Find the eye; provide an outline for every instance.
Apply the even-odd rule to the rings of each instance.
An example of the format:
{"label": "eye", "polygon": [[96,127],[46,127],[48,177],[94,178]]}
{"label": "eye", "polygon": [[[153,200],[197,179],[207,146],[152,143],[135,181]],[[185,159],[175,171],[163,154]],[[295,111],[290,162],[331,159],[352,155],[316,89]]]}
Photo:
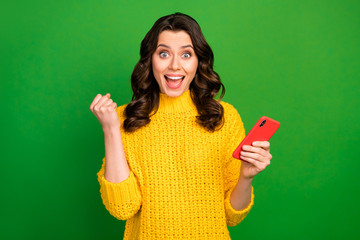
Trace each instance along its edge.
{"label": "eye", "polygon": [[164,58],[168,56],[168,53],[166,52],[160,52],[160,54],[159,54],[161,58]]}
{"label": "eye", "polygon": [[186,53],[185,54],[184,52],[183,57],[188,58],[192,57],[190,56],[192,55],[188,52]]}

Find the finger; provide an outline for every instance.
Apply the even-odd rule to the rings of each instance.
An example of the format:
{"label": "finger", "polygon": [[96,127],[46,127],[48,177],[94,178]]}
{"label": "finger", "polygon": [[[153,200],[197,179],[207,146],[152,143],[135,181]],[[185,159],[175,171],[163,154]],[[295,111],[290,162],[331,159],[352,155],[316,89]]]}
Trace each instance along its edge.
{"label": "finger", "polygon": [[103,102],[102,107],[105,107],[113,103],[113,100],[111,99],[107,99],[107,100]]}
{"label": "finger", "polygon": [[105,103],[100,107],[100,111],[103,112],[110,112],[115,111],[116,113],[117,108],[117,104],[113,102],[109,103],[111,104],[105,105]]}
{"label": "finger", "polygon": [[260,147],[256,147],[248,145],[243,145],[242,150],[245,151],[251,152],[258,153],[264,156],[266,156],[267,155],[267,151]]}
{"label": "finger", "polygon": [[109,99],[104,102],[103,103],[99,108],[99,111],[102,112],[106,112],[113,111],[113,106],[111,106],[113,102],[112,99]]}
{"label": "finger", "polygon": [[240,155],[245,157],[254,159],[255,161],[264,162],[264,164],[267,160],[268,159],[264,156],[258,153],[254,153],[250,152],[241,151]]}
{"label": "finger", "polygon": [[240,156],[241,159],[252,164],[254,166],[260,171],[262,171],[271,163],[269,162],[265,162],[267,163],[257,161],[251,158],[243,156]]}
{"label": "finger", "polygon": [[102,106],[104,102],[108,100],[110,95],[109,94],[105,94],[107,95],[102,96],[100,100],[98,102],[94,107],[94,110],[99,111],[100,107]]}
{"label": "finger", "polygon": [[240,159],[244,161],[253,165],[256,165],[256,160],[255,160],[251,158],[240,155]]}
{"label": "finger", "polygon": [[270,148],[270,143],[267,141],[256,141],[252,143],[253,146],[260,147],[266,150],[269,150]]}
{"label": "finger", "polygon": [[96,105],[101,98],[103,96],[101,94],[97,94],[93,100],[90,106],[90,110],[93,111],[94,106]]}

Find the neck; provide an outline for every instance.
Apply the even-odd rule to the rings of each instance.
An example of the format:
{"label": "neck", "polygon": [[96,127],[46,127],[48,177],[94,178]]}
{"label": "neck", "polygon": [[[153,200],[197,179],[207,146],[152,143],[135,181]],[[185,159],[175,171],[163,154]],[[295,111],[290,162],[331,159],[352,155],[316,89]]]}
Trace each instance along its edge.
{"label": "neck", "polygon": [[170,113],[183,112],[187,112],[191,111],[196,110],[196,107],[193,102],[191,98],[191,94],[189,89],[181,95],[177,97],[170,97],[164,93],[160,93],[159,100],[159,107],[158,112],[166,112]]}

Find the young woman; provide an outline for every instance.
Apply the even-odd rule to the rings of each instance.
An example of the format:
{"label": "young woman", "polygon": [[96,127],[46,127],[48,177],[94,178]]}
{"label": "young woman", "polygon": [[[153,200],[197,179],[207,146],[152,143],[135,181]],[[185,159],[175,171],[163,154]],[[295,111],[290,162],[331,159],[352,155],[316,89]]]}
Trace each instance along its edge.
{"label": "young woman", "polygon": [[[98,174],[101,196],[106,209],[117,219],[127,220],[123,239],[230,239],[227,226],[235,226],[243,220],[253,205],[254,197],[252,183],[253,177],[266,168],[272,159],[269,141],[254,142],[252,146],[244,146],[241,156],[244,161],[233,158],[232,153],[245,136],[243,123],[237,111],[231,104],[221,101],[225,91],[219,76],[213,69],[214,58],[212,50],[206,41],[197,22],[187,14],[175,13],[158,19],[142,41],[140,52],[141,58],[135,67],[131,77],[133,94],[132,101],[128,104],[117,107],[108,94],[104,95],[98,94],[90,105],[90,109],[101,123],[105,140],[105,155],[102,166]],[[218,101],[214,99],[221,87],[223,91]]]}

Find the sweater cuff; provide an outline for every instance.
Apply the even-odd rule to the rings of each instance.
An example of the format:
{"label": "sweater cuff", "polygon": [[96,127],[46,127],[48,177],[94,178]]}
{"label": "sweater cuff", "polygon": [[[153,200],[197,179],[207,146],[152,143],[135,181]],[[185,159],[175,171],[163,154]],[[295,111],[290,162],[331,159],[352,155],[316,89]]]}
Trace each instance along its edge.
{"label": "sweater cuff", "polygon": [[138,186],[136,178],[132,171],[130,171],[130,174],[128,178],[123,181],[118,183],[114,183],[110,182],[105,179],[104,175],[99,176],[100,178],[101,192],[103,196],[103,198],[116,202],[125,203],[134,202],[134,200],[142,199],[141,198],[141,194],[139,186]]}
{"label": "sweater cuff", "polygon": [[243,208],[245,209],[237,210],[232,207],[230,200],[232,198],[230,197],[232,192],[234,189],[234,188],[230,191],[227,192],[225,199],[225,208],[228,226],[235,226],[243,220],[249,212],[252,207],[254,203],[254,189],[252,185],[251,194],[251,200],[247,207]]}

